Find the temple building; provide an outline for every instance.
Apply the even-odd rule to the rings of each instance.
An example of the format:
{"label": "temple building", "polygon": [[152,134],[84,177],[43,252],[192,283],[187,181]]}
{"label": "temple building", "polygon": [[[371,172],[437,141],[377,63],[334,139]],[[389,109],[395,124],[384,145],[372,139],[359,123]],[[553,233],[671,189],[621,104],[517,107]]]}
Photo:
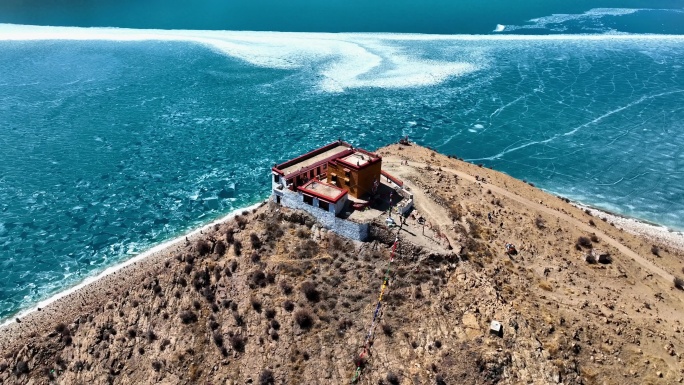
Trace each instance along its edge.
{"label": "temple building", "polygon": [[382,171],[382,157],[376,154],[353,146],[343,141],[339,140],[272,167],[272,199],[277,203],[291,208],[302,209],[312,214],[326,225],[342,226],[338,220],[344,220],[362,224],[381,214],[384,205],[388,210],[393,207],[400,213],[405,213],[412,205],[412,195],[403,189],[403,182]]}

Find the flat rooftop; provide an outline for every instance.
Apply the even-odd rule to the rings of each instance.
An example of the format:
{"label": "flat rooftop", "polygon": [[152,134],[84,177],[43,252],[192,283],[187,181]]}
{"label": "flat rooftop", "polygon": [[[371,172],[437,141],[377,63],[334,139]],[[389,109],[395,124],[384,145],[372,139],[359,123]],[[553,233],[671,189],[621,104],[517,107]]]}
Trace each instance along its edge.
{"label": "flat rooftop", "polygon": [[[378,191],[379,199],[373,202],[370,207],[364,210],[354,210],[348,209],[343,212],[342,218],[351,220],[360,223],[368,222],[369,221],[382,216],[386,217],[389,206],[389,197],[392,192],[392,206],[398,206],[404,199],[400,194],[396,192],[394,188],[382,181],[381,182]],[[359,200],[349,197],[348,204],[355,202],[364,202]]]}
{"label": "flat rooftop", "polygon": [[335,146],[325,151],[315,155],[308,157],[305,155],[301,157],[300,156],[301,160],[297,161],[297,158],[293,159],[294,163],[290,164],[286,167],[280,169],[286,176],[303,168],[308,167],[318,162],[323,161],[329,158],[333,158],[346,151],[350,150],[350,146],[345,143],[337,143]]}
{"label": "flat rooftop", "polygon": [[357,151],[355,151],[355,152],[347,156],[340,158],[344,161],[351,164],[354,164],[361,167],[367,164],[373,159],[370,155]]}
{"label": "flat rooftop", "polygon": [[321,181],[313,180],[305,185],[300,187],[299,189],[304,192],[332,202],[335,202],[340,199],[343,195],[347,193],[346,190],[341,189],[337,187]]}

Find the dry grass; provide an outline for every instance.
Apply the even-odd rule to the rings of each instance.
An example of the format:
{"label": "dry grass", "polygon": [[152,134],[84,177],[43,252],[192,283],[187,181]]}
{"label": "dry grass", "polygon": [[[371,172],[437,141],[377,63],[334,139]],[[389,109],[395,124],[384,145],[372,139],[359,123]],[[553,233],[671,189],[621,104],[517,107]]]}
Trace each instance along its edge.
{"label": "dry grass", "polygon": [[544,290],[550,292],[554,290],[552,284],[548,281],[544,280],[539,282],[539,287]]}

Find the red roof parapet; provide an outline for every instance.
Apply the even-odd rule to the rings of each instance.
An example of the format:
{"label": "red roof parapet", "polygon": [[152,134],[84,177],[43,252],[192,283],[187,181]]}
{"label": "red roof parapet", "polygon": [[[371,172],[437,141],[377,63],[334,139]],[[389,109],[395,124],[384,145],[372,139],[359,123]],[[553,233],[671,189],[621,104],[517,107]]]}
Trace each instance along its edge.
{"label": "red roof parapet", "polygon": [[339,140],[326,145],[313,150],[297,157],[276,165],[271,170],[282,175],[285,175],[283,169],[325,152],[335,147],[340,146],[348,147],[350,150],[354,147],[350,144],[340,140]]}
{"label": "red roof parapet", "polygon": [[403,181],[393,176],[387,172],[383,170],[382,169],[381,174],[384,176],[395,184],[401,187],[403,187]]}
{"label": "red roof parapet", "polygon": [[[348,193],[346,189],[340,189],[339,187],[320,181],[312,180],[302,186],[298,187],[298,190],[304,193],[314,196],[327,202],[335,204]],[[325,187],[329,194],[327,196],[322,190],[321,192],[314,190],[316,185],[323,186]]]}

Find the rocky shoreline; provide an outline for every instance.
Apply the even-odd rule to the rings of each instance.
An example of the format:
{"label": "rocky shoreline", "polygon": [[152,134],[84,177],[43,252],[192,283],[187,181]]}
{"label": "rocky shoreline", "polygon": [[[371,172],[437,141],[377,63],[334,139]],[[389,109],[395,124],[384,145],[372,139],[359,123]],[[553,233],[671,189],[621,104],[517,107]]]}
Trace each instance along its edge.
{"label": "rocky shoreline", "polygon": [[574,205],[583,210],[587,210],[593,215],[601,219],[605,218],[606,221],[614,224],[618,227],[635,235],[646,237],[671,247],[684,251],[684,233],[672,230],[666,227],[644,222],[637,219],[618,215],[588,206],[576,203]]}

